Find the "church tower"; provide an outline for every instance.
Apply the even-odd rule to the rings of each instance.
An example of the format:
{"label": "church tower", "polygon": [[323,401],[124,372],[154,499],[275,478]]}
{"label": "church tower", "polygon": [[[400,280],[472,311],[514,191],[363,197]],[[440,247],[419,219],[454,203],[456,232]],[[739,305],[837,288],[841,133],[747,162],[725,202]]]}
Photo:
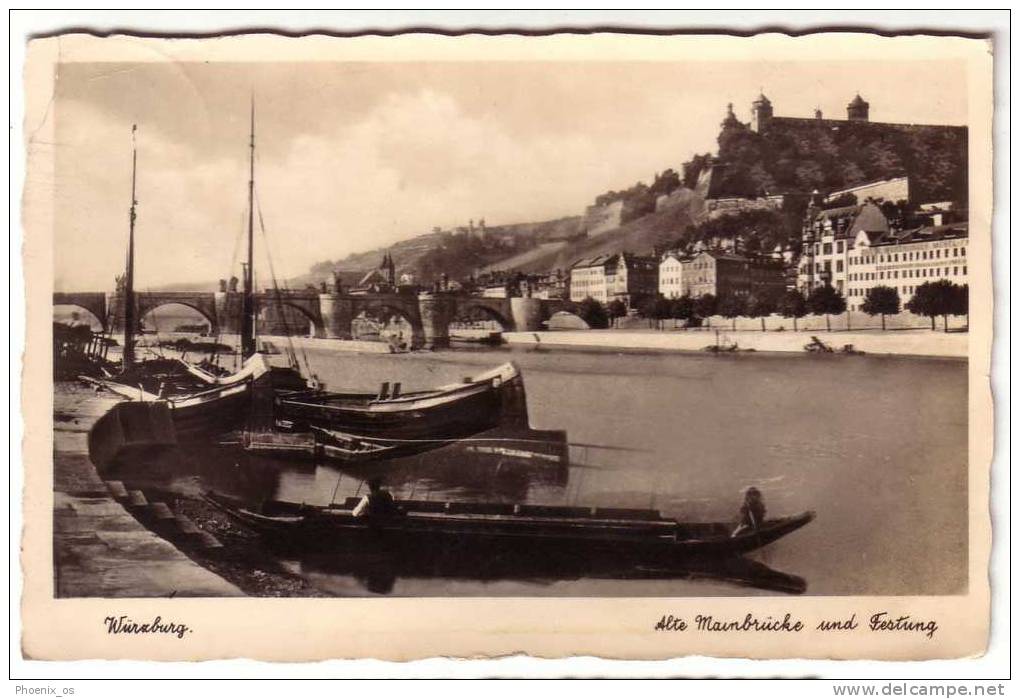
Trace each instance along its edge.
{"label": "church tower", "polygon": [[389,285],[392,287],[396,286],[395,264],[394,263],[391,255],[387,253],[386,262],[387,280]]}
{"label": "church tower", "polygon": [[771,103],[764,94],[760,94],[758,98],[752,103],[752,118],[751,127],[754,132],[761,133],[768,127],[773,115],[773,108]]}
{"label": "church tower", "polygon": [[847,105],[847,117],[849,121],[862,121],[867,122],[869,119],[869,103],[864,100],[858,93],[852,101]]}

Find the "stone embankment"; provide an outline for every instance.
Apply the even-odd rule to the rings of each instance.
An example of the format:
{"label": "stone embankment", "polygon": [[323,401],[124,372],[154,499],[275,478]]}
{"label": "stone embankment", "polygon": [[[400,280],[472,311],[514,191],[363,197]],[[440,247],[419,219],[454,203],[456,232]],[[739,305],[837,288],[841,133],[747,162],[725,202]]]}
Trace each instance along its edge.
{"label": "stone embankment", "polygon": [[229,517],[189,489],[174,488],[159,478],[153,479],[148,472],[149,463],[134,464],[116,474],[104,474],[90,462],[87,452],[87,432],[91,426],[116,401],[74,382],[60,382],[54,388],[54,587],[56,597],[127,597],[326,596],[284,565],[253,534],[236,525]]}
{"label": "stone embankment", "polygon": [[611,349],[637,351],[702,351],[717,344],[724,348],[736,345],[736,349],[766,352],[789,352],[806,354],[804,347],[815,336],[838,352],[847,344],[867,354],[967,358],[969,348],[968,333],[920,330],[841,332],[809,331],[757,332],[718,328],[691,330],[592,330],[503,333],[504,340],[511,345],[563,349]]}
{"label": "stone embankment", "polygon": [[[129,490],[119,481],[103,481],[88,458],[86,440],[89,427],[113,403],[76,384],[57,385],[54,403],[54,501],[53,505],[54,591],[56,597],[220,597],[242,595],[238,587],[193,561],[182,550],[222,546],[214,537],[199,529],[185,515],[175,514],[164,502],[152,502],[139,490]],[[148,521],[154,530],[161,531],[166,539],[144,526],[141,521]]]}

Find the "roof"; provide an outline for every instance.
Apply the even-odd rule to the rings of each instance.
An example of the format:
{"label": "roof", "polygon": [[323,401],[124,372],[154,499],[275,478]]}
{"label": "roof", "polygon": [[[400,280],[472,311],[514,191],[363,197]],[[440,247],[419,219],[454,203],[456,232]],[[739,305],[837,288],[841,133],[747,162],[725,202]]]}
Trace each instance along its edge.
{"label": "roof", "polygon": [[844,216],[855,215],[859,212],[859,210],[863,205],[857,204],[845,206],[821,210],[816,216],[816,220],[824,219],[839,218]]}
{"label": "roof", "polygon": [[614,255],[603,254],[588,258],[581,258],[571,265],[571,268],[578,268],[604,266]]}
{"label": "roof", "polygon": [[853,217],[849,225],[839,231],[836,238],[843,238],[855,236],[858,231],[880,232],[884,233],[889,230],[888,221],[880,208],[872,202],[866,202],[861,204],[822,210],[816,215],[815,220],[833,219],[847,217]]}
{"label": "roof", "polygon": [[867,231],[863,230],[859,232],[867,236],[870,245],[875,245],[883,242],[883,238],[887,235],[887,231]]}
{"label": "roof", "polygon": [[782,260],[778,260],[767,256],[747,256],[739,254],[714,250],[710,250],[700,254],[705,254],[709,255],[718,261],[730,262],[760,266],[783,266]]}
{"label": "roof", "polygon": [[863,99],[858,92],[855,97],[849,104],[848,106],[868,106],[868,103]]}
{"label": "roof", "polygon": [[634,268],[639,265],[658,265],[658,260],[652,255],[644,256],[624,251],[618,254],[618,256],[628,268]]}
{"label": "roof", "polygon": [[964,238],[969,236],[969,227],[968,222],[957,223],[938,226],[924,226],[889,235],[878,243],[878,245],[895,245],[925,242],[948,239]]}
{"label": "roof", "polygon": [[378,269],[373,269],[364,275],[358,283],[359,286],[366,286],[372,283],[376,278],[383,283],[388,283],[388,278]]}

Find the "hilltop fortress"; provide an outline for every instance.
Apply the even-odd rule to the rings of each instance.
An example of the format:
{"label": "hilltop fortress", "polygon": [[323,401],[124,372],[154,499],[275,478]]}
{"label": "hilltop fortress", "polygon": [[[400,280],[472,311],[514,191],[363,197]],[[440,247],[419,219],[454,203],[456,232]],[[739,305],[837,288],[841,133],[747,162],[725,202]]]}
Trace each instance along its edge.
{"label": "hilltop fortress", "polygon": [[911,189],[906,198],[910,201],[965,201],[967,197],[967,126],[880,122],[870,120],[870,105],[859,93],[846,105],[846,119],[825,118],[818,108],[812,117],[776,116],[772,102],[762,93],[751,103],[751,121],[745,124],[737,118],[730,103],[721,126],[718,156],[700,174],[695,191],[705,199],[723,199],[735,197],[759,197],[780,194],[808,194],[816,190],[826,192],[852,187],[858,183],[909,176]]}

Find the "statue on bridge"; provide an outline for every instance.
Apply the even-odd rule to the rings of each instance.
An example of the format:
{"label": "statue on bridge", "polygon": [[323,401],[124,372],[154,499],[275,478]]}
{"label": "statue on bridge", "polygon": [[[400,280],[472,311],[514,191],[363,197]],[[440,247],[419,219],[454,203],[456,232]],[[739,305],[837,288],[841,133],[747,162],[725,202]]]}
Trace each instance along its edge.
{"label": "statue on bridge", "polygon": [[220,278],[218,283],[219,292],[227,292],[227,279]]}
{"label": "statue on bridge", "polygon": [[229,292],[237,292],[238,288],[239,280],[237,276],[231,276],[229,283]]}

